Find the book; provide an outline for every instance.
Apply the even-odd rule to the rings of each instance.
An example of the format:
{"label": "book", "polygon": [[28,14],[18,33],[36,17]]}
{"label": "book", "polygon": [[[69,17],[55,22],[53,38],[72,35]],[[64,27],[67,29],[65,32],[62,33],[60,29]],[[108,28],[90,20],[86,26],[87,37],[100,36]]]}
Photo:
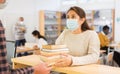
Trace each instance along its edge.
{"label": "book", "polygon": [[47,49],[42,49],[43,52],[68,52],[70,50],[67,48],[62,48],[58,49],[51,50]]}
{"label": "book", "polygon": [[51,50],[58,49],[67,48],[66,45],[44,45],[43,44],[42,49],[47,49]]}
{"label": "book", "polygon": [[62,53],[69,53],[69,49],[65,46],[67,45],[44,45],[42,49],[40,50],[44,53],[47,53],[44,55],[49,55],[47,56],[51,55],[54,55]]}
{"label": "book", "polygon": [[40,55],[37,57],[41,58],[39,59],[42,60],[42,61],[47,63],[48,65],[49,66],[50,66],[54,65],[57,60],[61,58],[61,55],[53,56],[47,57]]}

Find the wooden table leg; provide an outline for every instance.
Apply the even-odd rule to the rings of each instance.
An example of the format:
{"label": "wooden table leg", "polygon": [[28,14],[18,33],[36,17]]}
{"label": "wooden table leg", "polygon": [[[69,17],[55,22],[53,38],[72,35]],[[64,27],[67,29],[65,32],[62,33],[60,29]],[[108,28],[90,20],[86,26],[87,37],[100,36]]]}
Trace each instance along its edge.
{"label": "wooden table leg", "polygon": [[13,63],[13,69],[17,69],[27,67],[29,66],[17,63]]}

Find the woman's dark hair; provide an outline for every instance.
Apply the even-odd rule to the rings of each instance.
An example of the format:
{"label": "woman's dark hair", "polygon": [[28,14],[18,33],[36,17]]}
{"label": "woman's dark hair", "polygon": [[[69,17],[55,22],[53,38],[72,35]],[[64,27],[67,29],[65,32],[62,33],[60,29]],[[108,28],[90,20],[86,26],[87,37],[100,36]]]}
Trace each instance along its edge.
{"label": "woman's dark hair", "polygon": [[2,21],[0,19],[0,27],[3,27]]}
{"label": "woman's dark hair", "polygon": [[90,30],[90,26],[89,28],[87,21],[86,20],[86,15],[83,9],[79,7],[75,6],[73,7],[71,7],[67,12],[67,13],[72,10],[81,18],[85,18],[85,20],[83,24],[81,26],[82,31]]}
{"label": "woman's dark hair", "polygon": [[32,33],[32,35],[36,36],[37,35],[39,39],[42,38],[45,40],[47,39],[38,32],[40,31],[34,30]]}

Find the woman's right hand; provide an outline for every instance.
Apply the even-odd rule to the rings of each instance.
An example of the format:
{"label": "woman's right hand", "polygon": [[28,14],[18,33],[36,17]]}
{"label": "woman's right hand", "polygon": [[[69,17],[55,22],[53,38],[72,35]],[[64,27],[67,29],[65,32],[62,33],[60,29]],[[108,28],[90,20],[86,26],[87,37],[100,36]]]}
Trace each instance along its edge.
{"label": "woman's right hand", "polygon": [[34,69],[34,74],[50,74],[50,72],[52,68],[53,67],[48,67],[46,63],[42,62],[41,63],[33,67]]}
{"label": "woman's right hand", "polygon": [[33,45],[34,53],[34,54],[39,55],[41,54],[40,48],[36,45],[34,47]]}
{"label": "woman's right hand", "polygon": [[39,49],[37,45],[35,45],[34,44],[33,49],[37,50],[35,49]]}

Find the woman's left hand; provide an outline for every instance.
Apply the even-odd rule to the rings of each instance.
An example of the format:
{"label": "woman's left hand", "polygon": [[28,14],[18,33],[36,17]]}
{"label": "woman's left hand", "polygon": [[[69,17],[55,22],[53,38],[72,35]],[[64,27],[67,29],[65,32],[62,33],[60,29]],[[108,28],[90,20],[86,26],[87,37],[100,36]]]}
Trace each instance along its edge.
{"label": "woman's left hand", "polygon": [[35,49],[39,49],[37,45],[35,45],[34,44],[33,49],[37,50]]}
{"label": "woman's left hand", "polygon": [[72,59],[70,55],[64,54],[66,55],[59,55],[61,56],[60,59],[57,60],[55,64],[55,66],[62,67],[70,66],[72,63]]}

